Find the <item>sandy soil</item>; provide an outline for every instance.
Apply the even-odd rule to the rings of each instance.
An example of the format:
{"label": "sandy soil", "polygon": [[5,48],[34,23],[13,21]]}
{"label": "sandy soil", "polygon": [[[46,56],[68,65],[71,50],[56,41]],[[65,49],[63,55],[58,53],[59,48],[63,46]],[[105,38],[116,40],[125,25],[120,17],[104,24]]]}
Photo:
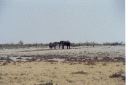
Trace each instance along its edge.
{"label": "sandy soil", "polygon": [[[54,84],[49,84],[52,85],[125,85],[125,79],[124,81],[125,71],[125,65],[124,61],[86,61],[82,62],[74,61],[63,62],[63,60],[59,62],[49,61],[29,61],[25,62],[21,61],[18,62],[14,61],[6,61],[6,60],[0,62],[0,85],[47,85],[46,83],[50,82]],[[89,47],[85,46],[83,47],[77,47],[70,49],[66,49],[62,50],[62,49],[51,50],[47,48],[31,48],[7,49],[1,49],[0,52],[0,57],[4,57],[7,56],[12,57],[16,56],[21,56],[25,55],[30,57],[31,56],[33,55],[38,57],[39,55],[48,57],[63,56],[61,55],[68,57],[76,57],[80,56],[89,57],[121,57],[125,58],[125,47],[123,46],[101,46]]]}
{"label": "sandy soil", "polygon": [[44,85],[44,83],[45,83],[52,80],[53,84],[56,85],[56,84],[59,85],[125,85],[125,81],[120,77],[110,78],[111,75],[118,72],[124,72],[125,68],[125,67],[122,62],[98,62],[92,65],[89,65],[85,63],[77,64],[79,63],[59,63],[41,62],[18,62],[14,63],[10,63],[6,65],[2,65],[1,63],[0,70],[0,84],[3,85]]}

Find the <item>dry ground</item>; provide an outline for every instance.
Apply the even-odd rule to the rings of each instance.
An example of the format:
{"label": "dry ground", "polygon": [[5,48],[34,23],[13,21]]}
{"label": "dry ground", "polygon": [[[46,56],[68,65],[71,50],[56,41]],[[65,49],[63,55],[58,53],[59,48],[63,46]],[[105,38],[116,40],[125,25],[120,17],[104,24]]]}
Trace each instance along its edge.
{"label": "dry ground", "polygon": [[[0,62],[0,85],[48,85],[44,83],[51,82],[53,82],[53,85],[125,85],[125,79],[124,81],[121,75],[124,73],[125,73],[125,67],[124,62],[120,61],[121,62],[101,62],[103,61],[90,63],[84,62],[70,62],[72,61],[66,62],[46,62],[42,61],[22,62],[18,62],[12,61],[9,63]],[[88,47],[84,46],[86,47],[76,47],[68,50],[66,49],[62,50],[56,49],[58,50],[50,50],[47,48],[35,48],[9,49],[1,49],[0,52],[0,58],[2,55],[2,57],[7,55],[11,56],[16,55],[16,56],[23,55],[30,55],[28,56],[35,55],[39,55],[43,56],[48,55],[57,56],[61,55],[69,57],[71,56],[75,57],[79,56],[98,57],[125,57],[125,47],[123,46],[102,46]]]}
{"label": "dry ground", "polygon": [[14,63],[10,63],[6,65],[1,65],[0,68],[0,85],[43,85],[43,83],[47,82],[51,80],[52,80],[53,84],[56,85],[125,85],[125,81],[120,77],[110,78],[111,75],[118,72],[124,72],[125,68],[122,62],[98,62],[92,65],[89,65],[85,63],[77,64],[79,63],[59,63],[41,62],[18,62]]}
{"label": "dry ground", "polygon": [[11,49],[0,49],[0,55],[64,55],[77,57],[78,56],[82,56],[97,57],[105,57],[103,56],[112,57],[125,57],[125,46],[94,46],[96,47],[88,46],[81,46],[79,47],[73,47],[70,49],[66,49],[62,50],[62,49],[51,50],[48,48],[27,48]]}

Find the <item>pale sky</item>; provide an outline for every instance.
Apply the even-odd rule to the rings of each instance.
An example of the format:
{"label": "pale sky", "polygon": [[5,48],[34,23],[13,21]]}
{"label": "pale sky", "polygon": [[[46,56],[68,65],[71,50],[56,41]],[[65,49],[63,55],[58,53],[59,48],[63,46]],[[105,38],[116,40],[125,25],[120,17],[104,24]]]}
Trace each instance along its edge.
{"label": "pale sky", "polygon": [[19,41],[19,40],[23,40],[26,43],[31,43],[40,42],[45,43],[53,41],[68,40],[74,42],[82,42],[89,41],[102,42],[106,42],[125,41],[125,7],[124,9],[125,0],[0,0],[0,43],[15,43]]}

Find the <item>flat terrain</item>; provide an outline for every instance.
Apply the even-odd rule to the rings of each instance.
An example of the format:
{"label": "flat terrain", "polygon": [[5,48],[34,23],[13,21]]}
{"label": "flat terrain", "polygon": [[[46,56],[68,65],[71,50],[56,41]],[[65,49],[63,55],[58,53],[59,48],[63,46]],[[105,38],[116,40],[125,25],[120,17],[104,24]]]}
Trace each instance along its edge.
{"label": "flat terrain", "polygon": [[17,55],[58,55],[71,56],[75,57],[80,56],[97,57],[105,57],[103,56],[112,57],[125,57],[125,47],[123,46],[94,46],[96,47],[88,46],[80,46],[78,47],[73,47],[70,49],[55,49],[57,50],[52,49],[52,50],[48,48],[27,48],[11,49],[0,49],[0,53],[1,57],[3,55],[7,55],[12,56],[10,55],[14,56],[13,55],[19,56]]}
{"label": "flat terrain", "polygon": [[[48,82],[50,82],[54,85],[125,85],[125,76],[124,78],[125,72],[125,66],[124,62],[125,54],[125,47],[123,46],[97,46],[93,47],[89,46],[85,46],[81,47],[75,47],[71,49],[66,49],[62,50],[62,49],[51,50],[47,48],[29,48],[9,49],[1,49],[0,52],[0,56],[1,60],[0,65],[0,85],[47,85]],[[4,59],[3,57],[8,57]],[[23,61],[21,60],[26,60],[27,61]],[[30,59],[27,58],[31,57],[30,58]],[[48,84],[51,85],[53,85],[52,84]],[[104,59],[99,59],[102,58]]]}
{"label": "flat terrain", "polygon": [[69,63],[59,63],[41,62],[25,62],[20,63],[16,62],[18,63],[11,63],[7,65],[3,66],[0,67],[1,68],[0,77],[0,84],[3,85],[43,85],[44,83],[49,81],[52,80],[54,85],[91,85],[125,85],[124,79],[123,81],[121,77],[110,78],[111,75],[118,72],[122,72],[125,70],[124,67],[123,63],[116,62],[116,63],[111,62],[107,63],[108,62],[104,63],[104,62],[95,63],[95,65],[81,64],[75,63],[77,64]]}

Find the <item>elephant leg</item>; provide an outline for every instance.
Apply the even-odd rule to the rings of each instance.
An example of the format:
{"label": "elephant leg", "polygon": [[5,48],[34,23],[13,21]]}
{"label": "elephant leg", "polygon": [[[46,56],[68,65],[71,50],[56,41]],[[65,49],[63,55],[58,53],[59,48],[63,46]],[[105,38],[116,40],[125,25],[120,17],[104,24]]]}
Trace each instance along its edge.
{"label": "elephant leg", "polygon": [[50,46],[50,49],[52,49],[52,46]]}
{"label": "elephant leg", "polygon": [[64,45],[62,45],[62,49],[64,49]]}
{"label": "elephant leg", "polygon": [[59,49],[63,48],[62,47],[61,43],[60,45],[59,43]]}
{"label": "elephant leg", "polygon": [[61,46],[59,43],[59,50]]}

